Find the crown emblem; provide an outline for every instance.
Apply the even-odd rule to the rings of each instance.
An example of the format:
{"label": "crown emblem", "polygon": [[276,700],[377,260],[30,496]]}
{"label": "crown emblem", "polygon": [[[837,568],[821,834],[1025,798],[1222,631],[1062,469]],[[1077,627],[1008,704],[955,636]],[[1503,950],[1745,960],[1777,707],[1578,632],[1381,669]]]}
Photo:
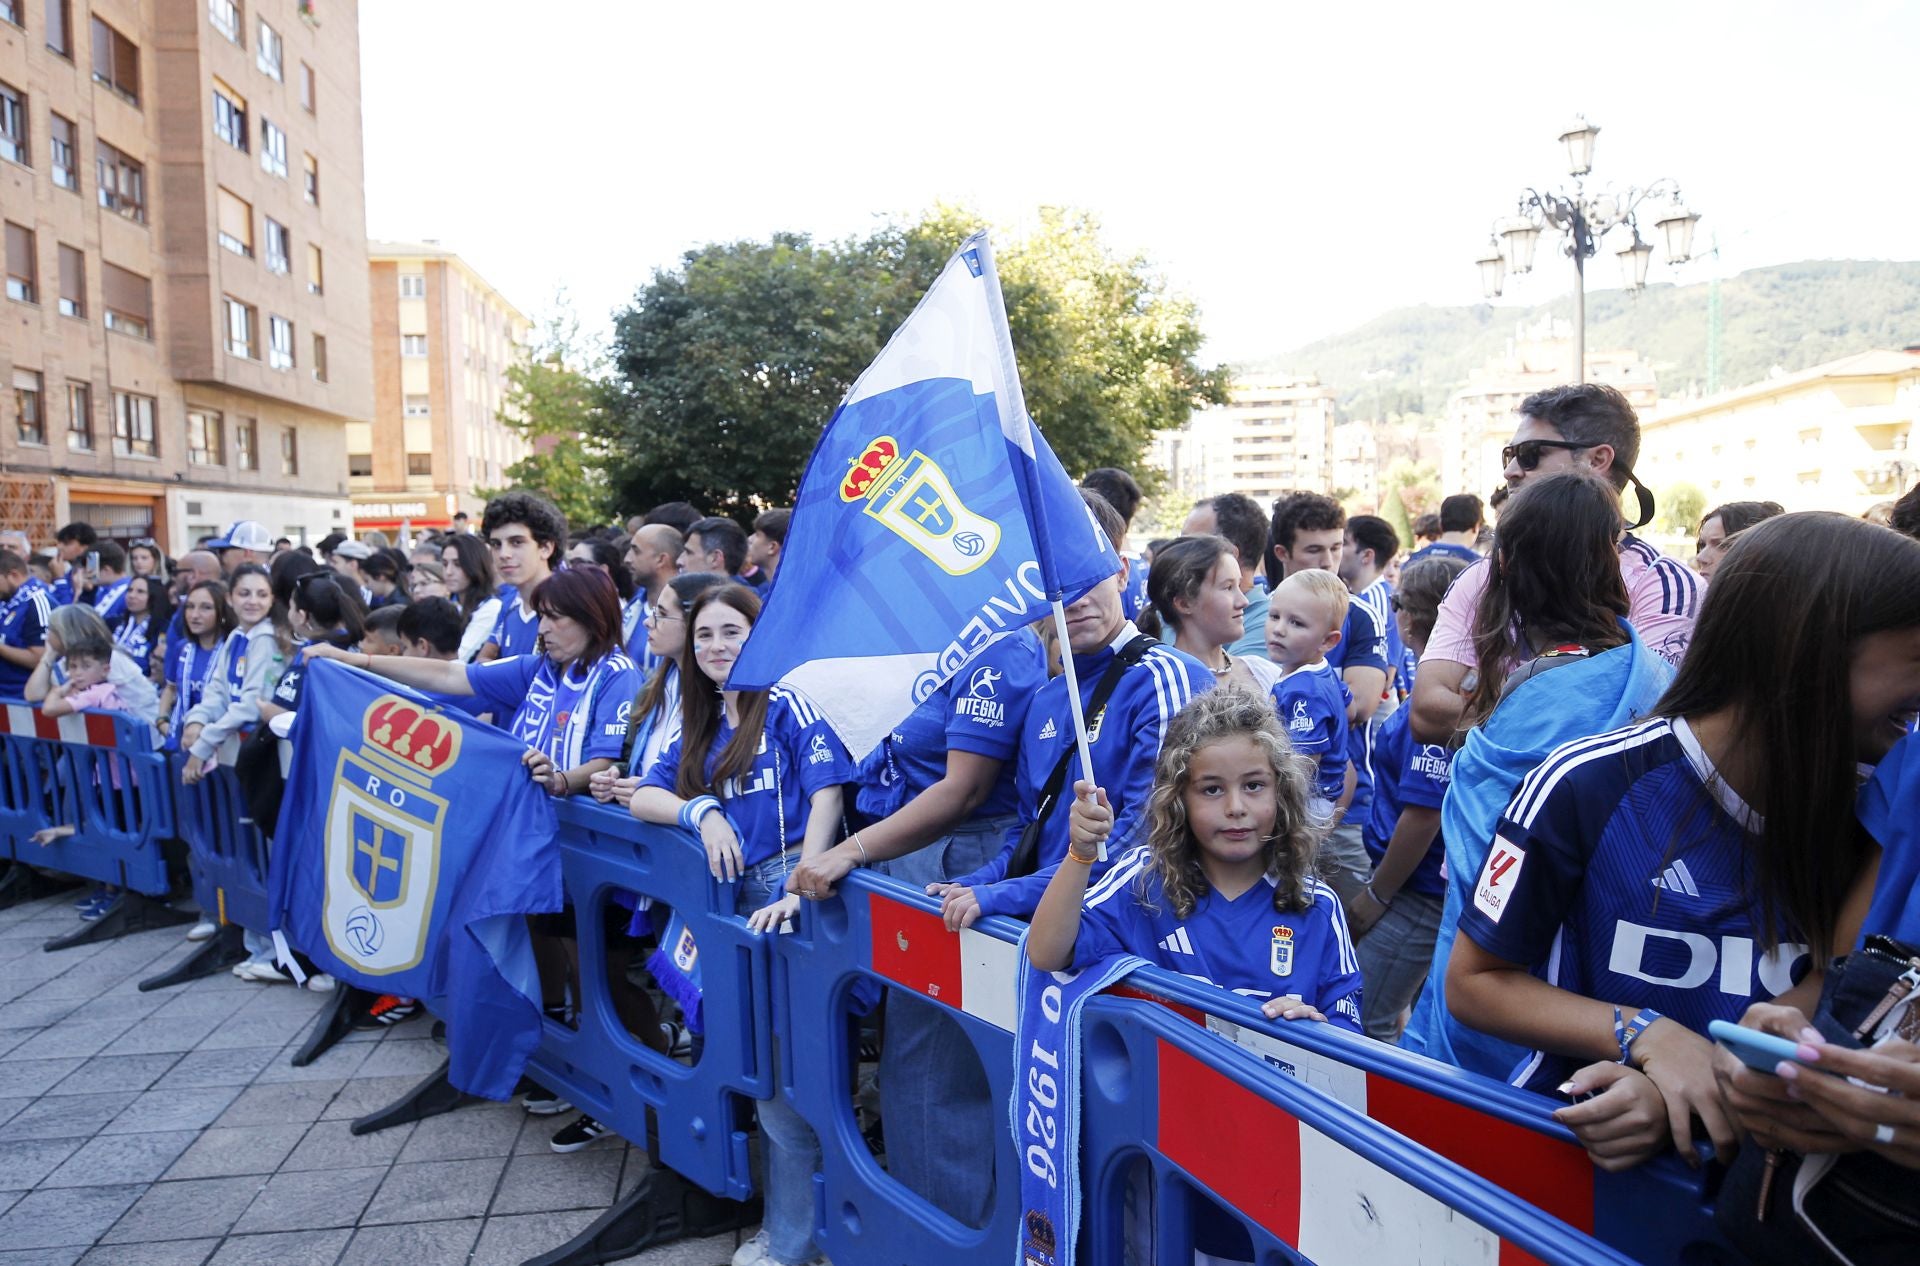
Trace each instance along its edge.
{"label": "crown emblem", "polygon": [[1288,926],[1278,926],[1273,928],[1273,935],[1276,940],[1291,940],[1294,936],[1294,930]]}
{"label": "crown emblem", "polygon": [[843,501],[851,502],[871,494],[889,468],[898,460],[899,450],[897,441],[892,436],[882,436],[871,441],[860,457],[853,462],[840,490]]}
{"label": "crown emblem", "polygon": [[396,759],[403,766],[432,775],[444,771],[457,760],[462,734],[458,725],[395,695],[384,695],[370,707],[364,720],[364,733],[369,744]]}

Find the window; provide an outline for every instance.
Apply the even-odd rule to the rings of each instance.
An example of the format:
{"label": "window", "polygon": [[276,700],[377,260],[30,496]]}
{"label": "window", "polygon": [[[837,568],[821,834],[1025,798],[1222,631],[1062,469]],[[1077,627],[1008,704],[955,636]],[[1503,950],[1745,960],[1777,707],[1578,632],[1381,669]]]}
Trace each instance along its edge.
{"label": "window", "polygon": [[411,477],[432,477],[432,461],[430,453],[407,453],[407,474]]}
{"label": "window", "polygon": [[307,258],[308,272],[307,289],[310,294],[319,295],[324,293],[324,279],[323,254],[319,246],[309,243],[307,250]]}
{"label": "window", "polygon": [[288,174],[287,157],[287,138],[284,131],[262,118],[261,125],[261,160],[263,169],[274,175],[284,177]]}
{"label": "window", "polygon": [[424,357],[428,356],[427,339],[426,335],[402,335],[402,357]]}
{"label": "window", "polygon": [[105,324],[108,329],[142,338],[151,338],[151,287],[149,279],[102,260],[103,299],[106,311]]}
{"label": "window", "polygon": [[85,278],[85,257],[82,251],[62,243],[58,245],[60,284],[59,310],[62,316],[84,319],[87,314]]}
{"label": "window", "polygon": [[270,217],[265,217],[266,263],[270,271],[283,275],[290,273],[290,234],[287,228]]}
{"label": "window", "polygon": [[28,165],[30,156],[26,95],[4,82],[0,82],[0,157],[22,165]]}
{"label": "window", "polygon": [[139,85],[138,48],[124,35],[94,16],[91,20],[92,42],[92,76],[95,81],[106,86],[131,104],[139,105]]}
{"label": "window", "polygon": [[313,68],[302,60],[299,69],[299,89],[300,105],[309,113],[316,112],[316,82]]}
{"label": "window", "polygon": [[402,274],[399,279],[399,291],[401,299],[425,299],[425,279],[423,274]]}
{"label": "window", "polygon": [[257,422],[254,418],[236,417],[233,431],[234,449],[234,468],[244,470],[258,471],[257,432]]}
{"label": "window", "polygon": [[373,459],[371,453],[348,453],[348,473],[350,477],[361,478],[371,478],[373,474]]}
{"label": "window", "polygon": [[278,370],[289,370],[294,368],[294,330],[291,321],[278,315],[269,315],[269,348],[268,359],[269,367]]}
{"label": "window", "polygon": [[252,206],[222,186],[217,191],[217,235],[220,246],[228,251],[249,259],[253,257]]}
{"label": "window", "polygon": [[249,146],[246,99],[222,81],[215,79],[213,89],[213,110],[215,135],[239,151],[247,153]]}
{"label": "window", "polygon": [[279,34],[262,18],[258,23],[257,62],[259,69],[277,81],[283,81],[283,42]]}
{"label": "window", "polygon": [[298,458],[297,435],[293,427],[282,428],[280,444],[281,460],[281,471],[283,475],[298,475]]}
{"label": "window", "polygon": [[153,457],[158,456],[155,422],[156,402],[153,398],[115,390],[112,397],[114,409],[114,451],[117,455]]}
{"label": "window", "polygon": [[231,354],[252,359],[257,359],[256,327],[258,315],[253,307],[228,296],[223,299],[226,317],[228,350]]}
{"label": "window", "polygon": [[319,176],[317,160],[311,153],[303,153],[303,181],[304,195],[307,202],[317,206],[320,200],[319,187]]}
{"label": "window", "polygon": [[4,226],[6,246],[6,294],[9,299],[30,303],[38,303],[35,233],[31,230],[7,221]]}
{"label": "window", "polygon": [[409,394],[404,397],[403,407],[404,417],[430,417],[430,398],[426,395]]}
{"label": "window", "polygon": [[46,44],[49,49],[71,60],[72,55],[71,36],[70,0],[44,0],[44,18],[46,26]]}
{"label": "window", "polygon": [[209,0],[209,19],[214,28],[236,45],[242,44],[244,38],[240,4],[233,0]]}
{"label": "window", "polygon": [[316,333],[313,337],[313,375],[315,380],[323,383],[328,381],[327,350],[327,344],[325,336]]}
{"label": "window", "polygon": [[104,140],[96,140],[96,171],[99,203],[103,207],[137,222],[145,221],[144,178],[143,166]]}
{"label": "window", "polygon": [[46,429],[42,401],[42,375],[37,371],[15,369],[13,373],[14,397],[19,440],[22,444],[46,445]]}
{"label": "window", "polygon": [[68,450],[90,452],[95,448],[92,423],[90,384],[76,381],[68,381],[66,389],[69,423],[67,438]]}
{"label": "window", "polygon": [[78,191],[76,160],[77,129],[72,121],[56,113],[49,114],[51,180],[57,186],[74,192]]}
{"label": "window", "polygon": [[23,27],[20,14],[20,5],[23,0],[0,0],[0,19],[18,27]]}
{"label": "window", "polygon": [[190,409],[187,414],[188,440],[188,455],[190,464],[203,465],[224,465],[224,443],[222,417],[218,412]]}

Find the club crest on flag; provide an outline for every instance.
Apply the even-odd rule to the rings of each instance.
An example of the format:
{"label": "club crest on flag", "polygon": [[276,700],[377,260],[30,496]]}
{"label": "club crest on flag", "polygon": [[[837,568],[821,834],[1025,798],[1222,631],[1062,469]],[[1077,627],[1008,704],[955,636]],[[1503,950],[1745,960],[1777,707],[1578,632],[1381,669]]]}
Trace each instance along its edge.
{"label": "club crest on flag", "polygon": [[841,486],[840,497],[848,503],[865,500],[864,511],[918,550],[951,576],[965,576],[989,562],[1002,534],[997,523],[966,508],[941,466],[918,450],[901,459],[898,442],[890,435],[873,440],[853,463]]}
{"label": "club crest on flag", "polygon": [[322,924],[331,951],[358,970],[376,976],[417,967],[425,955],[438,874],[441,834],[449,803],[432,792],[435,778],[448,772],[458,760],[462,733],[458,725],[394,694],[379,698],[364,711],[359,749],[338,753],[327,813]]}

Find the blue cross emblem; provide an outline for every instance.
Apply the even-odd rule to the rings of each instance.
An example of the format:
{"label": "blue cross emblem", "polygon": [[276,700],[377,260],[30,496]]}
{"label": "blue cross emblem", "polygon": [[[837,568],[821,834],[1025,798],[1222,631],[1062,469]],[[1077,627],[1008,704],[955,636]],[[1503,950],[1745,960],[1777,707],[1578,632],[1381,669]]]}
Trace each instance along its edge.
{"label": "blue cross emblem", "polygon": [[375,905],[388,905],[400,900],[403,880],[402,869],[409,837],[367,816],[355,814],[352,821],[353,843],[352,872],[355,883]]}

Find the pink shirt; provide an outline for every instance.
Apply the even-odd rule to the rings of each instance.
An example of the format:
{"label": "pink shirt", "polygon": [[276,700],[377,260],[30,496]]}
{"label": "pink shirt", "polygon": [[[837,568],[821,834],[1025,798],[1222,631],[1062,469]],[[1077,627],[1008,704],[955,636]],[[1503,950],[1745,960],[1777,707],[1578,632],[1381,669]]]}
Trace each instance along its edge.
{"label": "pink shirt", "polygon": [[[1677,666],[1689,645],[1706,584],[1696,573],[1628,533],[1619,544],[1621,571],[1630,601],[1629,622],[1648,647]],[[1436,660],[1473,666],[1476,662],[1472,641],[1473,616],[1488,582],[1488,562],[1483,560],[1468,567],[1448,588],[1421,662]]]}
{"label": "pink shirt", "polygon": [[66,698],[68,705],[77,710],[104,710],[125,711],[125,705],[111,681],[107,681],[81,690],[69,692]]}

